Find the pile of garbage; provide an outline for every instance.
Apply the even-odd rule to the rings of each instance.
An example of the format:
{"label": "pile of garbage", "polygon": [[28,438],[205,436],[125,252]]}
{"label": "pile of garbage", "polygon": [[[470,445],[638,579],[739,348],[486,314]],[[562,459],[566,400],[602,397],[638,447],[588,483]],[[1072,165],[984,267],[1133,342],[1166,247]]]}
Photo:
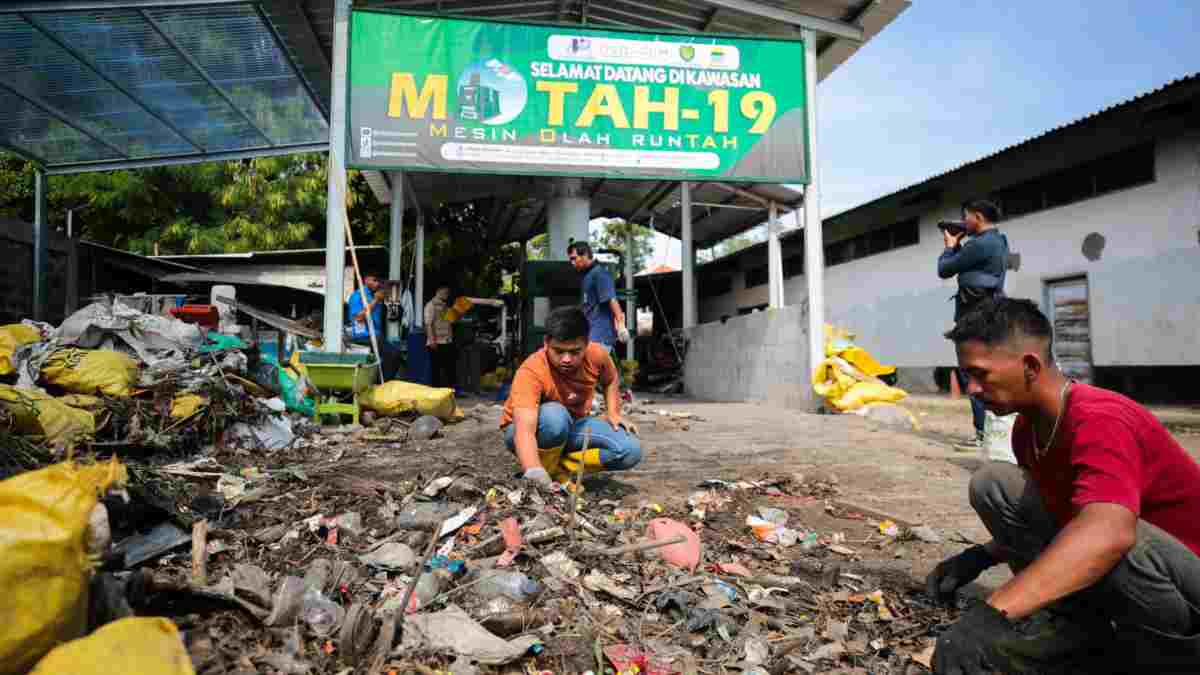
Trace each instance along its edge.
{"label": "pile of garbage", "polygon": [[813,370],[812,381],[814,392],[824,398],[824,409],[829,412],[858,414],[882,423],[919,428],[917,420],[910,412],[895,404],[907,397],[907,392],[894,386],[896,367],[881,364],[866,350],[854,343],[855,334],[846,329],[826,324],[824,328],[825,359]]}
{"label": "pile of garbage", "polygon": [[[325,427],[275,452],[226,446],[154,467],[109,462],[56,465],[0,482],[0,495],[29,490],[49,495],[39,475],[75,476],[73,510],[62,551],[48,550],[66,584],[22,574],[18,566],[42,561],[0,554],[24,595],[4,599],[11,616],[55,588],[71,593],[31,616],[46,624],[36,631],[0,632],[0,645],[21,645],[23,655],[7,672],[92,672],[70,660],[132,646],[143,664],[119,672],[159,673],[620,672],[693,673],[736,669],[746,673],[815,672],[923,672],[934,633],[952,614],[931,604],[907,575],[863,557],[892,557],[939,540],[938,532],[854,513],[839,502],[836,477],[800,475],[705,481],[689,493],[656,503],[601,477],[567,489],[542,490],[516,478],[513,462],[496,443],[497,407],[482,405],[462,412],[463,423],[443,427],[435,420],[380,419],[371,427]],[[154,503],[131,485],[157,485]],[[671,423],[704,424],[702,419],[658,415]],[[0,512],[0,528],[16,521]]]}

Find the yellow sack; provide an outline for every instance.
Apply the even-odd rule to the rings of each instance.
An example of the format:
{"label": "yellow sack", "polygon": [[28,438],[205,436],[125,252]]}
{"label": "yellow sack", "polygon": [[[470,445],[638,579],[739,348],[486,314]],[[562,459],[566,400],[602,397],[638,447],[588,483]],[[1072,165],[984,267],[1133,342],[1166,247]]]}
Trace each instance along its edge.
{"label": "yellow sack", "polygon": [[142,675],[195,675],[192,663],[176,627],[171,621],[161,617],[128,617],[103,626],[87,637],[58,646],[40,661],[30,675],[108,675],[113,672]]}
{"label": "yellow sack", "polygon": [[444,311],[443,316],[444,321],[455,322],[470,310],[473,306],[472,301],[466,297],[460,297],[455,300],[453,304]]}
{"label": "yellow sack", "polygon": [[[126,468],[114,459],[108,463],[84,465],[69,461],[17,475],[0,483],[0,589],[0,615],[6,619],[0,624],[0,675],[14,675],[26,672],[57,644],[80,637],[86,628],[88,600],[88,577],[92,564],[85,552],[89,517],[100,496],[112,486],[127,481]],[[141,672],[110,667],[111,663],[99,662],[109,672]],[[58,673],[80,673],[79,669],[63,668]]]}
{"label": "yellow sack", "polygon": [[9,375],[16,371],[11,359],[17,349],[22,346],[40,341],[42,336],[35,328],[22,324],[13,324],[0,327],[0,375]]}
{"label": "yellow sack", "polygon": [[501,386],[499,380],[494,372],[488,373],[481,376],[480,381],[480,388],[489,391],[498,390]]}
{"label": "yellow sack", "polygon": [[10,413],[14,419],[16,432],[44,436],[51,445],[58,446],[72,445],[94,435],[95,423],[93,415],[88,411],[75,408],[40,391],[18,388],[10,385],[0,384],[0,406]]}
{"label": "yellow sack", "polygon": [[871,403],[894,403],[906,398],[907,393],[903,390],[880,383],[868,382],[857,382],[840,396],[828,401],[836,408],[844,412],[854,410]]}
{"label": "yellow sack", "polygon": [[190,417],[198,412],[208,405],[209,402],[207,398],[197,394],[182,394],[175,397],[172,402],[172,406],[170,412],[170,417],[174,419],[182,419]]}
{"label": "yellow sack", "polygon": [[70,348],[55,351],[42,367],[41,374],[47,382],[61,387],[69,392],[81,394],[99,394],[123,398],[129,397],[138,375],[137,361],[128,355],[119,352],[102,350],[86,350]]}
{"label": "yellow sack", "polygon": [[827,324],[824,328],[825,338],[825,352],[827,357],[838,356],[852,364],[865,374],[876,377],[895,373],[895,367],[880,364],[864,349],[854,344],[853,339],[856,335],[846,329]]}
{"label": "yellow sack", "polygon": [[462,416],[455,403],[453,388],[435,388],[415,383],[396,380],[375,386],[359,399],[361,406],[384,416],[392,416],[414,411],[422,415],[432,415],[445,420],[456,419]]}

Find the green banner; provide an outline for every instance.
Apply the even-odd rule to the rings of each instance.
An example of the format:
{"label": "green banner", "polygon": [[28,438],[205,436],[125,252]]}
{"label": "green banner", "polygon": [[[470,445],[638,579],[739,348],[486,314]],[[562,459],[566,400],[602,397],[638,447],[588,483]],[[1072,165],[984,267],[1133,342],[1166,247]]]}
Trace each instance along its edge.
{"label": "green banner", "polygon": [[801,41],[605,30],[572,26],[535,25],[354,10],[350,36],[347,165],[362,169],[398,169],[469,173],[807,183],[804,49]]}

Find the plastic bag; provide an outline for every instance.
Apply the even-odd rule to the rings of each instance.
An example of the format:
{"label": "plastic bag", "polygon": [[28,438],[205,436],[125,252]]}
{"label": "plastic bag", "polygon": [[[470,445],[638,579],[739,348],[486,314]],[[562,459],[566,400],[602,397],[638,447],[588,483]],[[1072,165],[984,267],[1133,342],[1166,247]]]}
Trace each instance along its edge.
{"label": "plastic bag", "polygon": [[442,420],[459,419],[463,416],[456,406],[453,388],[435,388],[415,383],[396,380],[375,386],[359,399],[362,406],[381,415],[392,416],[414,411],[422,415],[432,415]]}
{"label": "plastic bag", "polygon": [[58,646],[41,660],[30,675],[108,675],[112,673],[124,673],[142,675],[194,675],[193,665],[175,625],[169,620],[159,617],[128,617],[103,626],[87,637]]}
{"label": "plastic bag", "polygon": [[1014,464],[1018,463],[1013,450],[1012,439],[1013,428],[1017,417],[1016,413],[1005,416],[999,416],[987,410],[985,416],[983,441],[980,446],[980,458],[985,461],[1002,461]]}
{"label": "plastic bag", "polygon": [[124,353],[104,350],[87,350],[71,348],[55,351],[42,366],[41,373],[45,381],[73,393],[84,394],[100,394],[115,397],[126,398],[130,396],[138,375],[138,365],[136,360]]}
{"label": "plastic bag", "polygon": [[827,356],[813,371],[812,382],[814,391],[825,399],[830,406],[842,412],[854,411],[870,403],[893,403],[903,399],[908,395],[904,390],[887,385],[879,380],[877,376],[895,373],[895,367],[881,365],[865,350],[853,343],[854,334],[844,329],[826,324],[825,329],[825,351]]}
{"label": "plastic bag", "polygon": [[871,403],[894,403],[904,399],[908,395],[903,390],[880,383],[870,382],[857,382],[839,397],[829,402],[840,411],[852,411]]}
{"label": "plastic bag", "polygon": [[13,324],[0,327],[0,376],[12,374],[16,370],[11,359],[18,348],[42,340],[41,335],[38,330],[30,326],[22,324]]}
{"label": "plastic bag", "polygon": [[196,394],[180,394],[173,399],[170,411],[170,417],[173,419],[184,419],[192,416],[207,406],[209,402],[206,397]]}
{"label": "plastic bag", "polygon": [[81,394],[70,394],[58,397],[58,401],[68,406],[82,410],[93,411],[100,411],[104,406],[104,402],[102,398],[93,395]]}
{"label": "plastic bag", "polygon": [[94,417],[90,412],[73,407],[40,391],[0,384],[0,405],[13,416],[16,432],[44,436],[51,445],[58,447],[72,445],[94,435],[95,429]]}
{"label": "plastic bag", "polygon": [[[0,586],[6,590],[0,597],[0,616],[7,618],[0,626],[0,675],[24,673],[56,645],[81,636],[86,627],[88,600],[88,576],[92,564],[86,552],[87,530],[92,510],[105,490],[126,480],[126,469],[115,460],[102,464],[83,465],[68,461],[0,481]],[[100,662],[107,672],[150,672],[133,669],[111,668],[112,663]],[[42,669],[41,673],[82,673],[81,669],[65,668],[56,671]]]}
{"label": "plastic bag", "polygon": [[460,297],[455,300],[453,304],[444,311],[443,316],[443,320],[450,322],[455,322],[470,310],[473,306],[473,302],[468,297]]}

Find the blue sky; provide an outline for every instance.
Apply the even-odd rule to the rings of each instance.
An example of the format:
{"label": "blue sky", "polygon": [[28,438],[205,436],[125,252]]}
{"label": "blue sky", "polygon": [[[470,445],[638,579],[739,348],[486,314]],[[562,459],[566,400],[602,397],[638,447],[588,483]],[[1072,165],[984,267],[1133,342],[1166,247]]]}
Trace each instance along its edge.
{"label": "blue sky", "polygon": [[[818,155],[822,214],[832,215],[1195,72],[1200,71],[1200,3],[1196,0],[1002,0],[914,0],[912,6],[818,86]],[[659,236],[655,261],[679,266],[678,241]]]}

